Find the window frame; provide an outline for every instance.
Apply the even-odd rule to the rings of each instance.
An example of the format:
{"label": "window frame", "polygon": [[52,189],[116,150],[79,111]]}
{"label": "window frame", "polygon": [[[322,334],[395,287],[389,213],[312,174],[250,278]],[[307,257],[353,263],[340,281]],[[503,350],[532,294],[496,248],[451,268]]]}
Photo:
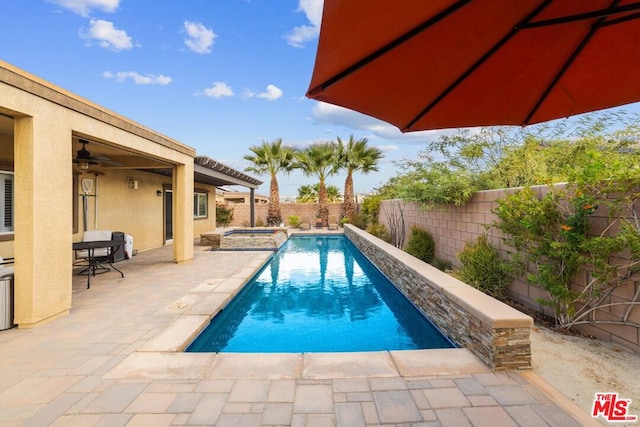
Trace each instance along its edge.
{"label": "window frame", "polygon": [[[204,219],[208,218],[208,210],[209,212],[208,203],[208,191],[204,190],[196,189],[194,190],[193,219]],[[201,212],[201,208],[203,208],[204,212]]]}
{"label": "window frame", "polygon": [[[0,241],[5,240],[11,240],[15,232],[15,173],[12,171],[0,170],[0,178],[1,182],[0,187]],[[10,182],[10,190],[11,194],[8,198],[11,205],[9,211],[11,226],[6,228],[4,222],[6,214],[5,202],[7,201],[7,193],[5,189],[5,182]]]}

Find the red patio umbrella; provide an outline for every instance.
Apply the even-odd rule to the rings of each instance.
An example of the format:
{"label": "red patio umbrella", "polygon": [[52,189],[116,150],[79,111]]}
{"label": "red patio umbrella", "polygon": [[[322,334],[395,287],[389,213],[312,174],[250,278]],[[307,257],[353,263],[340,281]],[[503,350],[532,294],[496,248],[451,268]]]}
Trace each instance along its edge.
{"label": "red patio umbrella", "polygon": [[640,2],[599,0],[325,0],[316,61],[307,97],[342,106],[390,122],[404,132],[430,129],[490,125],[527,125],[640,101]]}

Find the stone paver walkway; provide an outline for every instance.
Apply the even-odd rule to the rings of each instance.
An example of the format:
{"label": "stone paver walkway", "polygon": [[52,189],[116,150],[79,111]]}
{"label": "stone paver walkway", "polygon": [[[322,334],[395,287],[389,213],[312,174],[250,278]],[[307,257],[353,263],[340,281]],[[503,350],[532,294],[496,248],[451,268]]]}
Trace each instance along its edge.
{"label": "stone paver walkway", "polygon": [[425,351],[334,354],[189,354],[175,351],[210,314],[220,308],[270,255],[264,252],[207,252],[197,245],[194,261],[184,264],[171,263],[171,247],[140,253],[131,260],[117,264],[125,273],[124,280],[112,272],[94,277],[89,291],[84,276],[74,276],[72,313],[31,330],[12,329],[0,332],[0,426],[284,426],[527,426],[578,426],[594,421],[532,373],[492,373],[464,349]]}

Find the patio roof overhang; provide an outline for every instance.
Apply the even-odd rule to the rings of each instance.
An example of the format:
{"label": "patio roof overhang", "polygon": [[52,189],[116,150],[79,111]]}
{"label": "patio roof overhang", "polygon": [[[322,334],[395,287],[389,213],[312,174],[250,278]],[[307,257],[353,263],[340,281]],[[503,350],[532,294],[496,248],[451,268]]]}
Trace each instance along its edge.
{"label": "patio roof overhang", "polygon": [[[257,179],[245,174],[218,161],[206,156],[196,156],[194,159],[194,182],[199,183],[212,185],[218,187],[229,185],[239,185],[254,190],[260,186],[263,182]],[[166,176],[172,176],[172,170],[167,168],[155,168],[146,170],[150,172]]]}
{"label": "patio roof overhang", "polygon": [[253,189],[257,188],[264,182],[245,174],[222,163],[206,156],[196,156],[194,160],[194,178],[195,182],[201,182],[217,186],[230,185],[238,185]]}

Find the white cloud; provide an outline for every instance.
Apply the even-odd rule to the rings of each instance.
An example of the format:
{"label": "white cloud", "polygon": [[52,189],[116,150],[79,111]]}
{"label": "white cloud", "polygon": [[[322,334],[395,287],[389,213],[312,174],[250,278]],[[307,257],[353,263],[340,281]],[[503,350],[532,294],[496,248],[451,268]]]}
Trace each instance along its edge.
{"label": "white cloud", "polygon": [[290,33],[285,36],[288,44],[294,47],[303,47],[306,42],[313,40],[318,36],[320,27],[324,0],[299,0],[298,12],[304,12],[310,25],[302,25],[293,28]]}
{"label": "white cloud", "polygon": [[161,75],[155,76],[157,75],[150,74],[142,75],[134,71],[120,72],[113,73],[109,71],[103,72],[103,77],[114,80],[118,82],[123,82],[128,79],[130,79],[136,84],[142,85],[146,84],[151,85],[167,85],[172,82],[172,78],[167,76]]}
{"label": "white cloud", "polygon": [[275,85],[269,84],[264,92],[257,93],[249,89],[244,89],[243,94],[243,98],[248,99],[256,97],[258,98],[265,99],[269,101],[273,101],[282,97],[283,95],[283,91]]}
{"label": "white cloud", "polygon": [[184,41],[185,45],[192,51],[196,53],[203,54],[211,53],[211,48],[217,35],[212,30],[207,28],[202,24],[189,21],[185,21],[184,26],[187,36]]}
{"label": "white cloud", "polygon": [[322,17],[323,7],[324,0],[300,0],[299,5],[299,11],[304,11],[308,19],[314,27],[320,27]]}
{"label": "white cloud", "polygon": [[132,38],[127,35],[126,31],[117,29],[114,26],[112,22],[98,19],[92,19],[90,22],[90,28],[86,31],[81,31],[81,37],[90,40],[97,40],[99,45],[104,48],[109,50],[118,51],[131,49],[133,46]]}
{"label": "white cloud", "polygon": [[399,150],[399,147],[396,145],[379,145],[375,147],[377,148],[383,152],[393,152]]}
{"label": "white cloud", "polygon": [[234,95],[234,94],[230,86],[223,82],[214,82],[212,86],[209,88],[204,89],[203,94],[209,97],[216,98],[229,97]]}
{"label": "white cloud", "polygon": [[103,12],[112,13],[118,9],[120,0],[49,0],[51,3],[56,4],[73,12],[84,17],[88,17],[93,9],[97,9]]}
{"label": "white cloud", "polygon": [[257,97],[271,101],[275,100],[283,96],[283,91],[275,85],[269,84],[266,89],[266,91],[261,93],[257,94]]}
{"label": "white cloud", "polygon": [[440,130],[413,132],[403,134],[397,127],[370,116],[338,106],[322,102],[319,102],[312,108],[313,118],[320,123],[343,127],[350,129],[370,132],[375,139],[392,140],[402,144],[424,144],[428,141],[439,137],[446,130]]}

